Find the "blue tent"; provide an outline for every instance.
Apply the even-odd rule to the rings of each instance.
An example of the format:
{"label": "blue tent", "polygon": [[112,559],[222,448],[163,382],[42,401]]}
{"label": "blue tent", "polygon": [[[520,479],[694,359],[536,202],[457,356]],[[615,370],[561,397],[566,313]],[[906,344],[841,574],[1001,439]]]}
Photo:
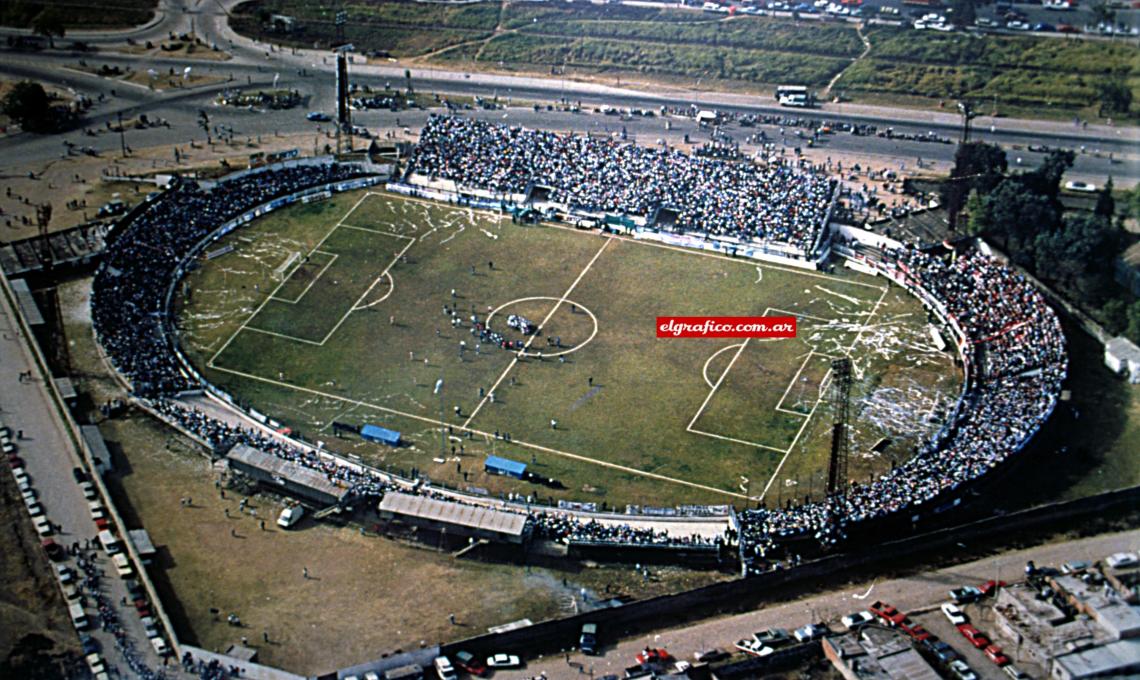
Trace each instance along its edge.
{"label": "blue tent", "polygon": [[394,447],[399,445],[401,433],[374,425],[365,424],[361,429],[360,433],[363,438],[370,441],[387,444]]}
{"label": "blue tent", "polygon": [[485,471],[492,474],[504,475],[522,479],[526,469],[526,464],[495,456],[488,456],[485,462]]}

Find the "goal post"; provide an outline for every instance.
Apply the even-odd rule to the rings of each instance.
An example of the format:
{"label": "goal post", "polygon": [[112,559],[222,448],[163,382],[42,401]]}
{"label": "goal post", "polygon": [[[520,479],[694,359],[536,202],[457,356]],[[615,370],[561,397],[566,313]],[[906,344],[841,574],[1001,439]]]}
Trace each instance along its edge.
{"label": "goal post", "polygon": [[298,251],[293,251],[284,262],[275,269],[273,276],[274,280],[278,281],[282,281],[288,276],[292,269],[293,265],[299,261],[301,257],[301,253]]}

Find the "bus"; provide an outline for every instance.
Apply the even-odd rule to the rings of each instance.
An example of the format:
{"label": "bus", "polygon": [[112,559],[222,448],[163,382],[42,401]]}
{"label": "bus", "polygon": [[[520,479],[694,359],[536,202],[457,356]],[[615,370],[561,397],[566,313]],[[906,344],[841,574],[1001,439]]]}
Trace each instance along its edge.
{"label": "bus", "polygon": [[776,89],[775,96],[779,105],[783,106],[807,108],[814,104],[814,95],[810,92],[806,86],[780,86]]}

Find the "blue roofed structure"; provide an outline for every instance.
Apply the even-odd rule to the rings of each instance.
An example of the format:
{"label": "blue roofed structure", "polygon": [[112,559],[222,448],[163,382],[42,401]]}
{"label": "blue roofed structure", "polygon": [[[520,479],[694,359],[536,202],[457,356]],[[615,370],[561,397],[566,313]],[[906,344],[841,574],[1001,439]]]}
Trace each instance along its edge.
{"label": "blue roofed structure", "polygon": [[370,441],[387,444],[394,447],[399,445],[401,433],[374,425],[366,424],[361,428],[360,433],[363,439]]}
{"label": "blue roofed structure", "polygon": [[526,464],[492,455],[487,457],[485,464],[485,471],[492,474],[504,475],[522,479],[526,470]]}

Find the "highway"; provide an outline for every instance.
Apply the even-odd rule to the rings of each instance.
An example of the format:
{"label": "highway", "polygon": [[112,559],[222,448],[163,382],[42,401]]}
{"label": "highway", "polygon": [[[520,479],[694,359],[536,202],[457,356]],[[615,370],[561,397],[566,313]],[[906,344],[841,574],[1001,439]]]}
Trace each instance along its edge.
{"label": "highway", "polygon": [[[305,108],[288,111],[252,111],[215,105],[218,94],[227,87],[293,87],[309,98],[309,109],[332,111],[334,90],[333,63],[328,52],[278,50],[237,35],[226,25],[225,12],[236,0],[213,3],[190,0],[163,0],[160,12],[148,26],[112,34],[75,34],[59,43],[64,47],[72,38],[100,46],[97,54],[48,49],[40,52],[0,51],[0,75],[51,83],[102,101],[93,106],[84,123],[86,129],[104,129],[121,115],[128,120],[143,112],[152,119],[165,119],[171,126],[128,132],[127,143],[136,148],[205,139],[198,125],[199,111],[206,111],[213,125],[223,125],[240,139],[312,131],[319,147],[316,125],[304,119]],[[677,119],[669,132],[660,117],[622,121],[618,117],[532,110],[530,103],[564,101],[582,104],[584,110],[607,106],[658,111],[661,106],[714,108],[722,112],[768,114],[830,122],[872,125],[907,136],[930,135],[957,141],[961,119],[956,113],[895,109],[847,104],[824,104],[822,108],[805,111],[774,107],[771,98],[746,95],[680,91],[648,92],[576,81],[411,68],[415,90],[457,96],[477,96],[525,106],[476,114],[520,125],[563,130],[617,132],[623,128],[643,143],[661,138],[676,142],[687,132],[695,142],[709,137]],[[1119,188],[1140,182],[1140,131],[1135,128],[980,117],[974,121],[974,138],[1002,145],[1009,153],[1011,167],[1032,167],[1042,157],[1027,148],[1069,148],[1079,153],[1070,177],[1101,184],[1110,175]],[[865,156],[884,166],[924,160],[940,170],[952,162],[955,145],[837,134],[825,137],[821,147],[840,156]],[[0,139],[0,151],[19,159],[32,169],[62,156],[63,140],[107,154],[118,151],[119,135],[103,134],[93,138],[78,130],[57,136],[11,135]],[[215,44],[233,55],[229,61],[147,57],[104,51],[129,38],[158,41],[170,33],[191,29],[208,44]],[[158,91],[81,72],[80,60],[91,66],[106,64],[165,73],[191,66],[194,72],[218,82],[190,88]],[[384,111],[355,112],[353,122],[381,134],[421,125],[426,111]],[[378,88],[403,86],[404,65],[354,63],[349,69],[356,85]],[[737,139],[762,129],[770,139],[780,140],[779,124],[747,130],[727,128]]]}

